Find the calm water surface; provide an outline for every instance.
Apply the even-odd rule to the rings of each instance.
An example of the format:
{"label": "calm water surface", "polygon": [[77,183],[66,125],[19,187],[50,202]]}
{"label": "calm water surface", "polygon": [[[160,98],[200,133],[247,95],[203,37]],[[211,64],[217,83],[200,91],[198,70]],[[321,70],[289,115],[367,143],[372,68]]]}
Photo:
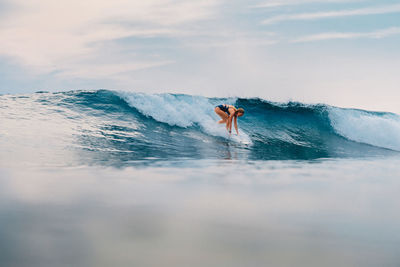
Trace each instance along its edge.
{"label": "calm water surface", "polygon": [[193,161],[165,163],[150,167],[122,168],[83,167],[45,168],[0,168],[0,262],[1,266],[191,266],[400,266],[400,158],[387,159],[240,162],[236,161]]}

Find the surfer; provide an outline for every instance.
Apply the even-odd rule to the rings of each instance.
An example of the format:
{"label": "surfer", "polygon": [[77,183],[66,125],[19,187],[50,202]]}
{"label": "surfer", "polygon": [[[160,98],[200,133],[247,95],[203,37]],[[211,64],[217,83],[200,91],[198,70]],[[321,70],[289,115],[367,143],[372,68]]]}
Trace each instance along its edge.
{"label": "surfer", "polygon": [[232,119],[234,122],[234,126],[237,133],[237,135],[239,135],[237,123],[237,117],[240,117],[244,115],[244,109],[242,108],[237,108],[232,105],[222,104],[223,105],[216,106],[215,109],[216,114],[218,114],[221,118],[221,120],[217,122],[220,123],[226,123],[226,129],[228,130],[229,134],[231,134],[232,124]]}

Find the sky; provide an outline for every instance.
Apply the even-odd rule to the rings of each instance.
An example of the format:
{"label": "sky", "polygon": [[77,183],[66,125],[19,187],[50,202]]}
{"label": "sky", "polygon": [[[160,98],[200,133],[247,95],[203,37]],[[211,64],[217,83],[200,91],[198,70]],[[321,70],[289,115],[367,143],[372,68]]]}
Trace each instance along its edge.
{"label": "sky", "polygon": [[152,93],[169,92],[224,97],[258,97],[272,101],[298,101],[308,103],[324,103],[337,106],[400,113],[400,0],[252,0],[248,1],[228,0],[148,0],[144,1],[122,0],[0,0],[0,94],[30,93],[37,91],[56,91],[106,89]]}

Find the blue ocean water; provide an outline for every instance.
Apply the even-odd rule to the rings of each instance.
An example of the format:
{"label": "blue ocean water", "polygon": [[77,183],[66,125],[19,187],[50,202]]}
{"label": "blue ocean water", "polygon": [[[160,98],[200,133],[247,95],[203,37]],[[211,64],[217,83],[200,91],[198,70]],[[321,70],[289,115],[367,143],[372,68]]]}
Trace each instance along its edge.
{"label": "blue ocean water", "polygon": [[[238,266],[399,266],[400,228],[400,116],[392,113],[340,108],[327,105],[309,105],[295,102],[278,103],[256,98],[214,98],[177,94],[149,94],[102,90],[91,91],[44,92],[22,95],[0,95],[0,266],[7,266]],[[245,108],[246,114],[238,120],[240,136],[229,136],[214,111],[215,105],[226,103]]]}

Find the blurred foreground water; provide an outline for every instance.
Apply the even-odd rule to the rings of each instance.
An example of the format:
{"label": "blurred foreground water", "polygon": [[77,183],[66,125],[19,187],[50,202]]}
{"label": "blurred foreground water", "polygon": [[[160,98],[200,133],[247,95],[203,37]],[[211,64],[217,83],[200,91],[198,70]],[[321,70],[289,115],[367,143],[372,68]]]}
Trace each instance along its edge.
{"label": "blurred foreground water", "polygon": [[400,160],[396,158],[375,159],[351,159],[300,161],[267,161],[245,162],[231,160],[170,162],[148,167],[123,168],[83,167],[44,168],[40,167],[11,168],[0,166],[0,265],[24,267],[85,266],[230,266],[400,266]]}

